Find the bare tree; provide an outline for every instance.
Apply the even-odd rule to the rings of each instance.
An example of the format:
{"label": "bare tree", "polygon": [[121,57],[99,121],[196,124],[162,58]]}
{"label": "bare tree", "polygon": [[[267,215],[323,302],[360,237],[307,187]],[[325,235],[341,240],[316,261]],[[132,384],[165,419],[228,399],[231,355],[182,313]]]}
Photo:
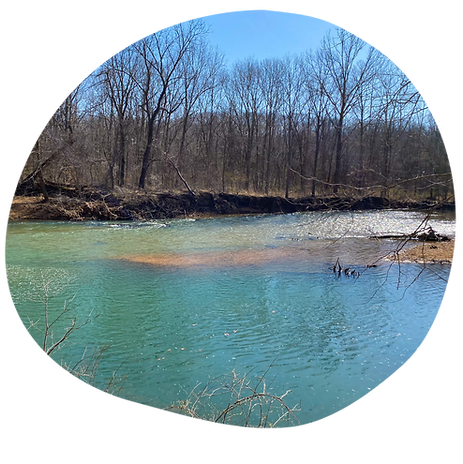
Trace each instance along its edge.
{"label": "bare tree", "polygon": [[264,157],[263,162],[263,190],[268,196],[271,179],[271,168],[276,149],[277,124],[278,116],[280,112],[282,103],[283,67],[283,62],[278,59],[266,59],[261,64],[261,77],[260,84],[263,100],[264,131],[262,144]]}
{"label": "bare tree", "polygon": [[154,129],[157,119],[165,110],[164,106],[167,93],[171,86],[179,82],[181,63],[188,54],[195,52],[198,40],[206,34],[207,30],[203,22],[198,19],[184,24],[180,24],[171,28],[163,30],[135,44],[135,48],[141,58],[143,69],[143,77],[139,85],[142,94],[141,105],[146,117],[147,131],[146,143],[142,158],[142,164],[138,187],[144,190],[149,166],[151,161],[150,157],[154,139]]}
{"label": "bare tree", "polygon": [[292,173],[291,166],[296,146],[297,138],[297,134],[306,102],[303,90],[303,79],[300,60],[295,57],[286,56],[283,62],[283,86],[282,90],[283,104],[281,109],[282,113],[285,153],[285,198],[289,198],[290,182]]}
{"label": "bare tree", "polygon": [[252,174],[251,170],[253,158],[253,154],[258,158],[258,148],[257,144],[258,138],[260,111],[262,103],[260,89],[260,70],[259,63],[255,60],[251,58],[235,63],[230,81],[229,94],[230,105],[234,112],[236,124],[242,139],[242,150],[244,170],[243,177],[243,189],[248,192],[251,185]]}
{"label": "bare tree", "polygon": [[332,178],[335,194],[341,179],[341,175],[345,125],[350,114],[357,103],[362,86],[371,81],[375,73],[374,62],[377,53],[372,47],[368,48],[365,59],[361,59],[361,54],[367,46],[362,40],[342,29],[338,28],[334,37],[329,32],[323,40],[319,50],[317,59],[322,67],[324,73],[327,77],[327,81],[324,85],[324,91],[330,102],[331,117],[336,133],[336,142],[334,164]]}
{"label": "bare tree", "polygon": [[133,108],[132,108],[135,98],[136,83],[139,64],[133,47],[128,47],[121,52],[110,59],[99,69],[96,78],[99,81],[98,85],[104,89],[103,99],[108,100],[110,105],[109,114],[109,118],[112,118],[114,113],[116,118],[113,153],[109,160],[111,188],[115,186],[114,170],[117,165],[118,170],[118,175],[117,184],[122,187],[125,183],[126,171],[126,149],[127,127]]}
{"label": "bare tree", "polygon": [[327,77],[324,73],[320,54],[315,54],[310,53],[305,55],[303,65],[304,84],[308,97],[308,105],[313,121],[313,129],[315,141],[313,154],[312,181],[311,194],[315,197],[317,181],[316,181],[318,174],[320,154],[322,142],[322,138],[325,132],[324,129],[327,123],[328,116],[327,111],[329,100],[328,96],[325,91],[327,85],[326,81]]}
{"label": "bare tree", "polygon": [[207,38],[208,30],[203,21],[192,21],[156,33],[131,46],[109,60],[64,101],[36,143],[21,180],[48,198],[51,183],[81,191],[85,187],[124,187],[176,190],[184,187],[193,193],[199,189],[286,195],[325,195],[331,193],[350,195],[368,191],[376,194],[433,198],[452,194],[450,170],[444,147],[429,111],[411,82],[382,55],[351,34],[341,29],[327,35],[313,53],[261,60],[246,57],[225,69],[221,53],[211,48]]}
{"label": "bare tree", "polygon": [[[405,130],[409,127],[417,113],[423,111],[423,103],[420,95],[405,75],[390,62],[387,67],[381,74],[379,80],[381,87],[381,100],[378,112],[378,118],[381,122],[382,131],[380,133],[383,161],[384,165],[382,171],[387,185],[391,180],[391,174],[392,160],[395,151],[394,149],[397,142],[402,136]],[[387,188],[383,193],[385,197],[387,194]]]}
{"label": "bare tree", "polygon": [[209,91],[205,92],[198,101],[196,120],[196,146],[200,149],[196,157],[192,157],[196,166],[205,166],[207,170],[201,169],[206,177],[206,186],[211,190],[224,190],[223,178],[225,163],[225,157],[223,151],[223,142],[225,138],[224,127],[225,118],[223,114],[223,107],[225,100],[223,82],[226,75],[223,70],[214,77],[214,82]]}
{"label": "bare tree", "polygon": [[[194,112],[198,112],[200,108],[200,102],[203,97],[211,98],[213,103],[215,89],[220,83],[219,77],[223,67],[223,56],[216,51],[211,49],[203,37],[197,44],[196,49],[193,53],[187,55],[185,59],[181,62],[181,83],[183,91],[183,113],[181,119],[181,133],[177,155],[179,168],[182,168],[183,156],[187,141],[187,133],[191,126],[191,119]],[[211,112],[214,108],[211,104]]]}

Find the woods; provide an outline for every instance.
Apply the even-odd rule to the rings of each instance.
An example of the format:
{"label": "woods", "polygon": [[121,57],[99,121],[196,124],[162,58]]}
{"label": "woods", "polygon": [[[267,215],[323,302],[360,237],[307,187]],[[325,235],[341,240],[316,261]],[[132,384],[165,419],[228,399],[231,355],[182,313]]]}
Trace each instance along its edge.
{"label": "woods", "polygon": [[396,66],[376,50],[343,29],[327,34],[316,50],[297,55],[259,60],[249,57],[228,65],[221,53],[208,43],[208,26],[203,20],[194,20],[156,33],[130,46],[106,62],[73,91],[53,116],[37,142],[25,167],[20,183],[33,179],[46,195],[46,183],[76,187],[154,191],[188,191],[193,197],[197,191],[240,194],[280,195],[286,198],[326,195],[365,197],[375,195],[391,199],[451,200],[453,194],[451,173],[444,145],[432,116],[416,88]]}

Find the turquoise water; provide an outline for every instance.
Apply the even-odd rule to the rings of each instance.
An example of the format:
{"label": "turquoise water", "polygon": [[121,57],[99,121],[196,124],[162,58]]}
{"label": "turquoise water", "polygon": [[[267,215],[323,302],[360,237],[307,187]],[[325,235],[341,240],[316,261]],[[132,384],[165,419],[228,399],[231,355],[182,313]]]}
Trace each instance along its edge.
{"label": "turquoise water", "polygon": [[[78,362],[84,353],[91,353],[101,347],[108,347],[99,363],[95,386],[104,390],[113,375],[119,396],[161,409],[186,398],[193,388],[232,371],[251,379],[271,368],[265,376],[269,391],[278,396],[292,390],[284,399],[288,406],[298,405],[297,417],[301,423],[316,421],[345,407],[373,389],[405,363],[424,339],[438,311],[445,289],[450,266],[406,264],[398,266],[380,259],[397,245],[394,241],[368,239],[370,235],[413,231],[424,217],[421,213],[383,211],[355,213],[332,212],[269,216],[228,217],[192,220],[180,219],[168,222],[118,223],[14,223],[9,225],[6,246],[7,273],[12,297],[21,319],[39,345],[43,342],[44,309],[47,304],[50,321],[66,306],[70,310],[52,327],[56,340],[74,316],[83,323],[91,313],[90,322],[73,334],[53,356],[57,362],[71,366]],[[452,216],[431,217],[431,225],[439,233],[453,235],[455,224]],[[330,269],[338,258],[342,264],[362,272],[359,278],[339,276]]]}

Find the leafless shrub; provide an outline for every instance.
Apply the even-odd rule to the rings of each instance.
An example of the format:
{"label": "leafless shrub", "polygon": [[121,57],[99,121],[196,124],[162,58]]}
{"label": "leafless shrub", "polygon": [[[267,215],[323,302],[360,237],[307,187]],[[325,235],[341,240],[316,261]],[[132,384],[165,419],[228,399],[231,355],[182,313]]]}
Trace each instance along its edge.
{"label": "leafless shrub", "polygon": [[122,384],[124,379],[117,374],[124,361],[119,366],[112,374],[110,378],[101,379],[101,384],[98,380],[98,375],[100,368],[101,360],[110,346],[106,346],[100,347],[88,353],[87,346],[78,362],[72,365],[68,364],[63,361],[61,362],[61,366],[73,375],[84,382],[105,392],[113,394],[116,394],[122,390],[123,386]]}
{"label": "leafless shrub", "polygon": [[294,413],[300,409],[298,404],[290,408],[284,401],[291,390],[287,390],[283,395],[276,395],[271,393],[266,384],[265,378],[271,366],[270,366],[261,377],[257,375],[252,377],[247,373],[240,377],[234,370],[229,374],[220,376],[207,383],[201,389],[201,384],[197,384],[189,394],[186,400],[182,400],[167,409],[197,418],[225,424],[259,428],[298,425],[299,421]]}
{"label": "leafless shrub", "polygon": [[[40,319],[34,322],[30,321],[29,331],[33,328],[38,330],[43,333],[43,341],[41,345],[44,352],[48,355],[52,355],[65,345],[66,341],[78,330],[95,320],[99,315],[93,316],[91,311],[82,322],[78,322],[76,315],[72,316],[72,303],[74,296],[70,301],[65,301],[63,307],[57,314],[52,316],[49,305],[50,301],[50,289],[51,281],[46,281],[42,274],[43,299],[44,307],[44,316],[42,326],[40,328]],[[124,361],[120,365],[113,373],[109,380],[105,379],[101,379],[102,385],[97,382],[97,375],[103,357],[110,346],[103,346],[90,350],[86,347],[83,352],[81,358],[75,364],[69,364],[61,359],[61,366],[73,375],[86,383],[113,394],[117,393],[123,387],[119,384],[121,379],[118,375],[118,372]],[[67,316],[71,318],[66,327],[60,329],[59,335],[55,337],[55,330],[56,324]]]}
{"label": "leafless shrub", "polygon": [[[40,326],[40,320],[30,322],[28,329],[29,331],[33,328],[39,331],[43,334],[43,340],[41,344],[43,350],[47,355],[51,355],[55,351],[62,347],[71,335],[75,332],[96,319],[98,315],[92,317],[92,310],[87,316],[83,322],[77,322],[77,315],[72,315],[72,306],[73,296],[70,301],[65,300],[63,307],[57,314],[52,314],[50,307],[50,288],[51,282],[46,280],[42,274],[43,303],[44,305],[44,316],[42,324]],[[55,337],[55,325],[66,316],[70,317],[67,327],[60,328],[60,334]]]}

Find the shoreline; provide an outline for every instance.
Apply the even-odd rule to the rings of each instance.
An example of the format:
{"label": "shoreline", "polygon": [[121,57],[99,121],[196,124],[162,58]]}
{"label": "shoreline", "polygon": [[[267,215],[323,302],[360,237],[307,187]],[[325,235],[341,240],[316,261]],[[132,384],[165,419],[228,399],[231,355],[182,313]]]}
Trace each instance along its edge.
{"label": "shoreline", "polygon": [[14,196],[9,215],[9,222],[37,220],[42,221],[78,221],[95,220],[108,221],[127,220],[138,221],[160,219],[211,217],[228,215],[263,214],[279,214],[314,211],[328,211],[332,210],[343,211],[392,209],[421,210],[438,209],[452,211],[455,207],[453,203],[438,204],[429,201],[419,202],[406,202],[389,200],[385,198],[372,196],[363,198],[337,197],[319,197],[287,198],[276,196],[262,196],[242,194],[199,192],[194,196],[187,193],[164,192],[160,193],[142,193],[138,192],[122,193],[108,193],[100,191],[84,191],[78,196],[54,195],[46,203],[41,196]]}
{"label": "shoreline", "polygon": [[[369,197],[360,200],[333,198],[322,198],[286,199],[279,197],[263,197],[243,195],[202,193],[193,199],[190,195],[178,193],[136,194],[122,195],[118,198],[108,194],[99,198],[94,192],[95,198],[52,197],[45,203],[40,196],[15,196],[12,203],[8,222],[49,221],[81,222],[86,221],[139,221],[180,218],[209,218],[213,217],[261,214],[280,214],[309,211],[394,209],[425,210],[433,207],[427,203],[408,203],[390,202],[380,197]],[[454,239],[447,241],[421,241],[403,250],[397,255],[385,259],[401,263],[440,264],[452,264],[454,249]],[[453,210],[454,204],[443,205],[439,210]]]}
{"label": "shoreline", "polygon": [[448,241],[428,242],[422,242],[408,249],[401,251],[398,256],[390,260],[393,261],[407,263],[430,264],[452,264],[454,251],[454,239]]}
{"label": "shoreline", "polygon": [[[78,197],[57,195],[44,202],[41,196],[26,196],[18,195],[14,197],[9,214],[9,222],[50,221],[80,222],[87,221],[137,221],[162,220],[178,218],[209,218],[213,217],[261,214],[279,214],[314,211],[348,211],[392,209],[403,210],[454,210],[454,204],[433,205],[429,202],[394,202],[381,197],[368,197],[360,199],[333,197],[309,197],[297,199],[287,199],[276,196],[263,196],[201,192],[194,196],[188,194],[167,192],[150,194],[135,192],[120,194],[105,194],[95,190]],[[386,260],[406,263],[435,264],[451,264],[454,251],[454,239],[447,241],[422,241],[404,249],[397,255]]]}

